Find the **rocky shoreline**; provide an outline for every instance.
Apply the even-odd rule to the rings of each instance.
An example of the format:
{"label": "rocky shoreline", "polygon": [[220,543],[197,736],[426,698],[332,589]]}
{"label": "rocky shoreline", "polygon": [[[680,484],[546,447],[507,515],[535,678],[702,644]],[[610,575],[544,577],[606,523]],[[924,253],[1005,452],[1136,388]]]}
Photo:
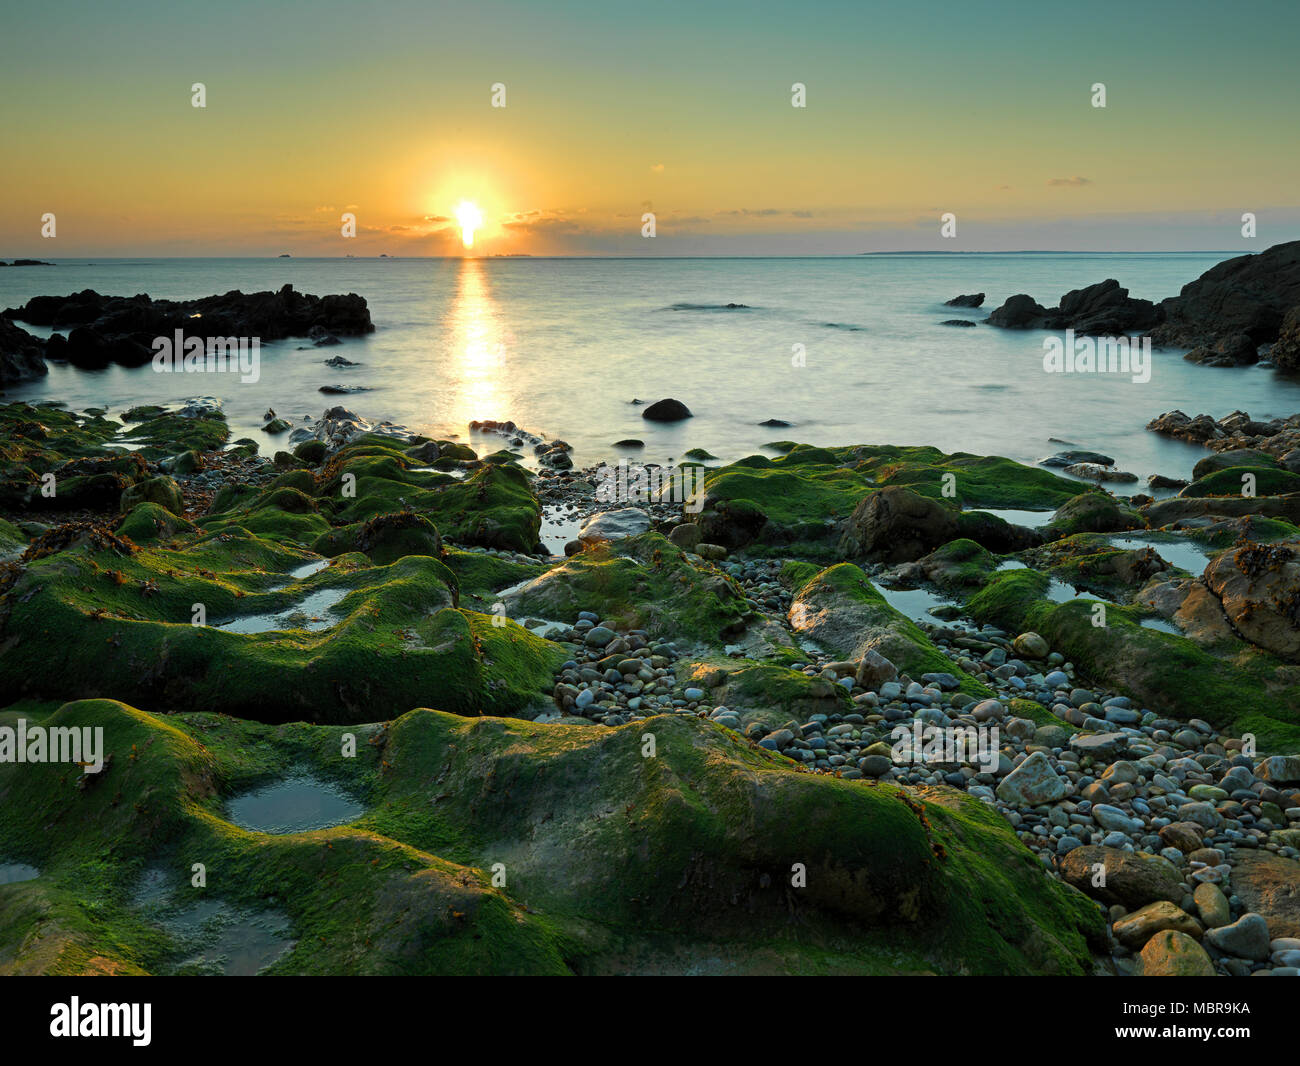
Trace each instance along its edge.
{"label": "rocky shoreline", "polygon": [[[0,862],[31,872],[13,891],[57,925],[0,924],[0,968],[15,972],[183,972],[184,942],[141,929],[137,881],[193,852],[224,854],[245,876],[223,899],[254,911],[301,880],[284,922],[300,935],[272,972],[608,972],[634,952],[649,971],[725,963],[746,971],[1296,975],[1300,967],[1300,420],[1162,413],[1147,428],[1206,448],[1193,470],[1160,475],[1169,497],[1111,495],[1118,459],[1071,445],[1030,467],[1004,458],[880,444],[825,448],[786,440],[725,466],[694,448],[679,467],[575,465],[569,445],[503,420],[469,425],[490,452],[334,407],[295,428],[267,411],[286,445],[269,457],[232,434],[217,399],[112,411],[20,403],[0,405],[0,683],[11,696],[0,729],[26,722],[104,729],[111,756],[95,774],[0,761]],[[356,800],[359,819],[269,845],[224,820],[235,787],[296,775],[304,765]],[[282,292],[207,305],[206,315],[294,314],[293,331],[341,326],[330,300]],[[322,925],[343,882],[377,916],[404,900],[416,928],[396,937],[381,920],[340,937]],[[103,337],[116,316],[180,314],[191,306],[109,305],[37,305],[45,317],[81,316]],[[79,906],[88,878],[109,905],[102,914]],[[689,418],[687,405],[664,398],[653,417]],[[119,858],[109,874],[85,865],[106,846]],[[380,952],[343,950],[366,936],[383,942]]]}

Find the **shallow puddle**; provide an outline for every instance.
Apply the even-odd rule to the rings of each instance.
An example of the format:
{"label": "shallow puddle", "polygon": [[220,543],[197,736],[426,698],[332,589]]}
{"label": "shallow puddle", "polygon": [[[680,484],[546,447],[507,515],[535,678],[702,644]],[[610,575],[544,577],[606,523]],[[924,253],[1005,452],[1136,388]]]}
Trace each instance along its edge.
{"label": "shallow puddle", "polygon": [[319,560],[306,563],[290,571],[288,575],[291,580],[296,581],[302,580],[329,567],[332,560],[323,558]]}
{"label": "shallow puddle", "polygon": [[1115,548],[1127,550],[1153,549],[1167,562],[1194,575],[1201,575],[1209,561],[1209,555],[1206,549],[1195,541],[1184,539],[1169,541],[1146,536],[1127,534],[1118,534],[1108,538],[1107,543]]}
{"label": "shallow puddle", "polygon": [[1139,620],[1142,627],[1151,629],[1177,636],[1184,636],[1183,632],[1174,624],[1162,618],[1156,617],[1150,617]]}
{"label": "shallow puddle", "polygon": [[39,876],[39,868],[20,862],[4,863],[0,862],[0,885],[17,883],[32,880]]}
{"label": "shallow puddle", "polygon": [[347,823],[359,817],[366,809],[336,786],[308,773],[300,773],[245,793],[227,802],[228,819],[239,827],[252,831],[278,835],[323,829]]}
{"label": "shallow puddle", "polygon": [[[145,918],[179,942],[184,957],[167,969],[187,972],[218,973],[225,976],[253,976],[271,964],[293,947],[294,942],[290,937],[291,925],[287,917],[277,910],[240,908],[224,900],[203,896],[203,889],[170,888],[167,871],[160,867],[152,867],[146,870],[134,894],[134,902]],[[187,890],[199,898],[189,902],[186,898]]]}
{"label": "shallow puddle", "polygon": [[576,539],[580,531],[582,523],[578,510],[562,504],[554,504],[543,507],[540,536],[543,546],[552,556],[563,556],[565,545],[570,541]]}
{"label": "shallow puddle", "polygon": [[340,588],[322,590],[309,594],[301,603],[281,611],[246,616],[217,624],[213,627],[230,632],[245,634],[254,634],[273,631],[300,629],[312,632],[317,632],[328,629],[342,621],[341,617],[330,610],[349,594],[350,589]]}
{"label": "shallow puddle", "polygon": [[977,508],[966,508],[966,513],[980,512],[998,517],[1011,524],[1031,528],[1039,528],[1047,524],[1051,519],[1055,512],[1049,511],[1014,509],[998,509],[981,507]]}
{"label": "shallow puddle", "polygon": [[959,606],[953,602],[927,589],[892,589],[882,586],[877,586],[882,595],[893,608],[913,621],[934,623],[938,620],[928,612],[932,608],[942,606]]}

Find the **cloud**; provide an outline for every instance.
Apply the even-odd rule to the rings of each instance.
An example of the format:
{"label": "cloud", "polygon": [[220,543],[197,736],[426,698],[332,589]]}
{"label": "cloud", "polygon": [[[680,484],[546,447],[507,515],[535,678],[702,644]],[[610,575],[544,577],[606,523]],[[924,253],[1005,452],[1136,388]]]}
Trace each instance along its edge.
{"label": "cloud", "polygon": [[1089,185],[1093,183],[1091,179],[1077,175],[1069,178],[1052,178],[1048,180],[1047,186],[1078,186]]}
{"label": "cloud", "polygon": [[502,223],[503,228],[516,233],[571,233],[579,230],[578,224],[558,211],[546,211],[535,209],[524,212],[518,212],[507,217]]}
{"label": "cloud", "polygon": [[661,163],[651,165],[650,170],[656,173],[662,173],[666,167]]}

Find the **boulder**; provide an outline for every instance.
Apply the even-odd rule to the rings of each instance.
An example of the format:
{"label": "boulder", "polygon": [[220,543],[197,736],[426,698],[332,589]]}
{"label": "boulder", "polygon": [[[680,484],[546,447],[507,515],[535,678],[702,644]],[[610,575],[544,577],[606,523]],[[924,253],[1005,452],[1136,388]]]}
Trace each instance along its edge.
{"label": "boulder", "polygon": [[651,521],[647,511],[636,507],[629,507],[600,513],[592,516],[585,521],[580,529],[579,540],[607,540],[611,541],[626,537],[639,535],[650,529]]}
{"label": "boulder", "polygon": [[1157,933],[1167,930],[1173,930],[1196,939],[1202,937],[1202,928],[1198,922],[1173,902],[1166,900],[1159,900],[1145,906],[1113,923],[1112,931],[1119,942],[1131,950],[1138,950]]}
{"label": "boulder", "polygon": [[1211,344],[1198,346],[1184,355],[1186,361],[1208,366],[1227,367],[1250,365],[1258,362],[1258,344],[1246,333],[1231,333],[1220,337]]}
{"label": "boulder", "polygon": [[1015,806],[1035,806],[1059,801],[1069,793],[1068,781],[1057,773],[1044,753],[1037,750],[999,783],[996,792],[1000,799]]}
{"label": "boulder", "polygon": [[[1128,852],[1118,848],[1093,845],[1086,845],[1070,850],[1061,862],[1060,871],[1062,878],[1091,897],[1108,906],[1118,904],[1132,910],[1159,900],[1181,903],[1186,890],[1178,870],[1167,859],[1144,852]],[[1104,884],[1098,883],[1104,871]]]}
{"label": "boulder", "polygon": [[44,355],[45,346],[39,339],[14,324],[6,318],[0,317],[0,392],[13,385],[41,377],[48,373]]}
{"label": "boulder", "polygon": [[643,419],[664,422],[680,421],[692,417],[692,413],[686,405],[677,399],[667,398],[655,402],[646,407],[642,414]]}
{"label": "boulder", "polygon": [[1289,661],[1300,662],[1300,551],[1300,543],[1267,545],[1247,542],[1221,554],[1206,567],[1204,582],[1222,604],[1225,614],[1242,637],[1259,647]]}
{"label": "boulder", "polygon": [[1214,966],[1209,956],[1196,940],[1187,934],[1173,929],[1167,929],[1155,934],[1142,949],[1135,972],[1136,976],[1215,976]]}
{"label": "boulder", "polygon": [[1260,253],[1240,256],[1218,264],[1182,288],[1180,295],[1166,299],[1159,305],[1165,320],[1152,331],[1155,344],[1192,348],[1212,345],[1227,335],[1245,334],[1257,345],[1278,340],[1285,315],[1300,303],[1300,240],[1274,246]]}
{"label": "boulder", "polygon": [[1261,962],[1269,957],[1270,929],[1264,917],[1257,913],[1246,913],[1233,923],[1209,930],[1205,933],[1204,942],[1218,951],[1230,956]]}
{"label": "boulder", "polygon": [[980,307],[983,303],[986,295],[982,293],[959,295],[944,302],[946,306],[976,308]]}

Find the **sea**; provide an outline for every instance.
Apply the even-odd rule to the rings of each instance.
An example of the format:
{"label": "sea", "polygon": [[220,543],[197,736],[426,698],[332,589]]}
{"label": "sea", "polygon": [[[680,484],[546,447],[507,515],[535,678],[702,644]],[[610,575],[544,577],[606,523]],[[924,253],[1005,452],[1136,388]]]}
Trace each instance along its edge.
{"label": "sea", "polygon": [[[1181,349],[1154,350],[1147,382],[1131,374],[1050,372],[1044,369],[1044,331],[1006,331],[982,323],[989,311],[1017,292],[1052,307],[1066,291],[1114,277],[1135,296],[1159,301],[1234,253],[898,254],[824,258],[191,258],[54,260],[51,267],[0,268],[0,307],[15,307],[33,296],[93,289],[106,294],[182,298],[292,286],[305,294],[358,293],[368,301],[376,331],[320,349],[299,338],[261,344],[258,380],[217,373],[159,373],[151,366],[90,371],[52,364],[47,378],[12,389],[6,399],[57,400],[74,409],[105,407],[113,415],[133,405],[212,395],[222,400],[235,437],[252,437],[268,455],[286,444],[261,430],[268,409],[296,425],[307,425],[338,404],[361,416],[496,451],[502,441],[470,433],[471,420],[511,421],[534,434],[568,442],[580,467],[621,457],[670,464],[697,447],[726,463],[786,440],[822,446],[893,443],[1007,457],[1031,463],[1069,446],[1105,452],[1142,480],[1115,491],[1141,492],[1150,473],[1187,477],[1202,449],[1145,431],[1148,420],[1171,409],[1222,416],[1240,408],[1261,419],[1300,412],[1300,381],[1263,367],[1213,368],[1186,363]],[[668,396],[684,402],[694,417],[667,425],[642,418],[647,404]],[[943,306],[951,296],[985,292],[977,311]],[[343,397],[319,392],[334,384],[364,389]],[[336,355],[358,365],[335,369],[324,362]],[[942,324],[968,318],[973,329]]]}

